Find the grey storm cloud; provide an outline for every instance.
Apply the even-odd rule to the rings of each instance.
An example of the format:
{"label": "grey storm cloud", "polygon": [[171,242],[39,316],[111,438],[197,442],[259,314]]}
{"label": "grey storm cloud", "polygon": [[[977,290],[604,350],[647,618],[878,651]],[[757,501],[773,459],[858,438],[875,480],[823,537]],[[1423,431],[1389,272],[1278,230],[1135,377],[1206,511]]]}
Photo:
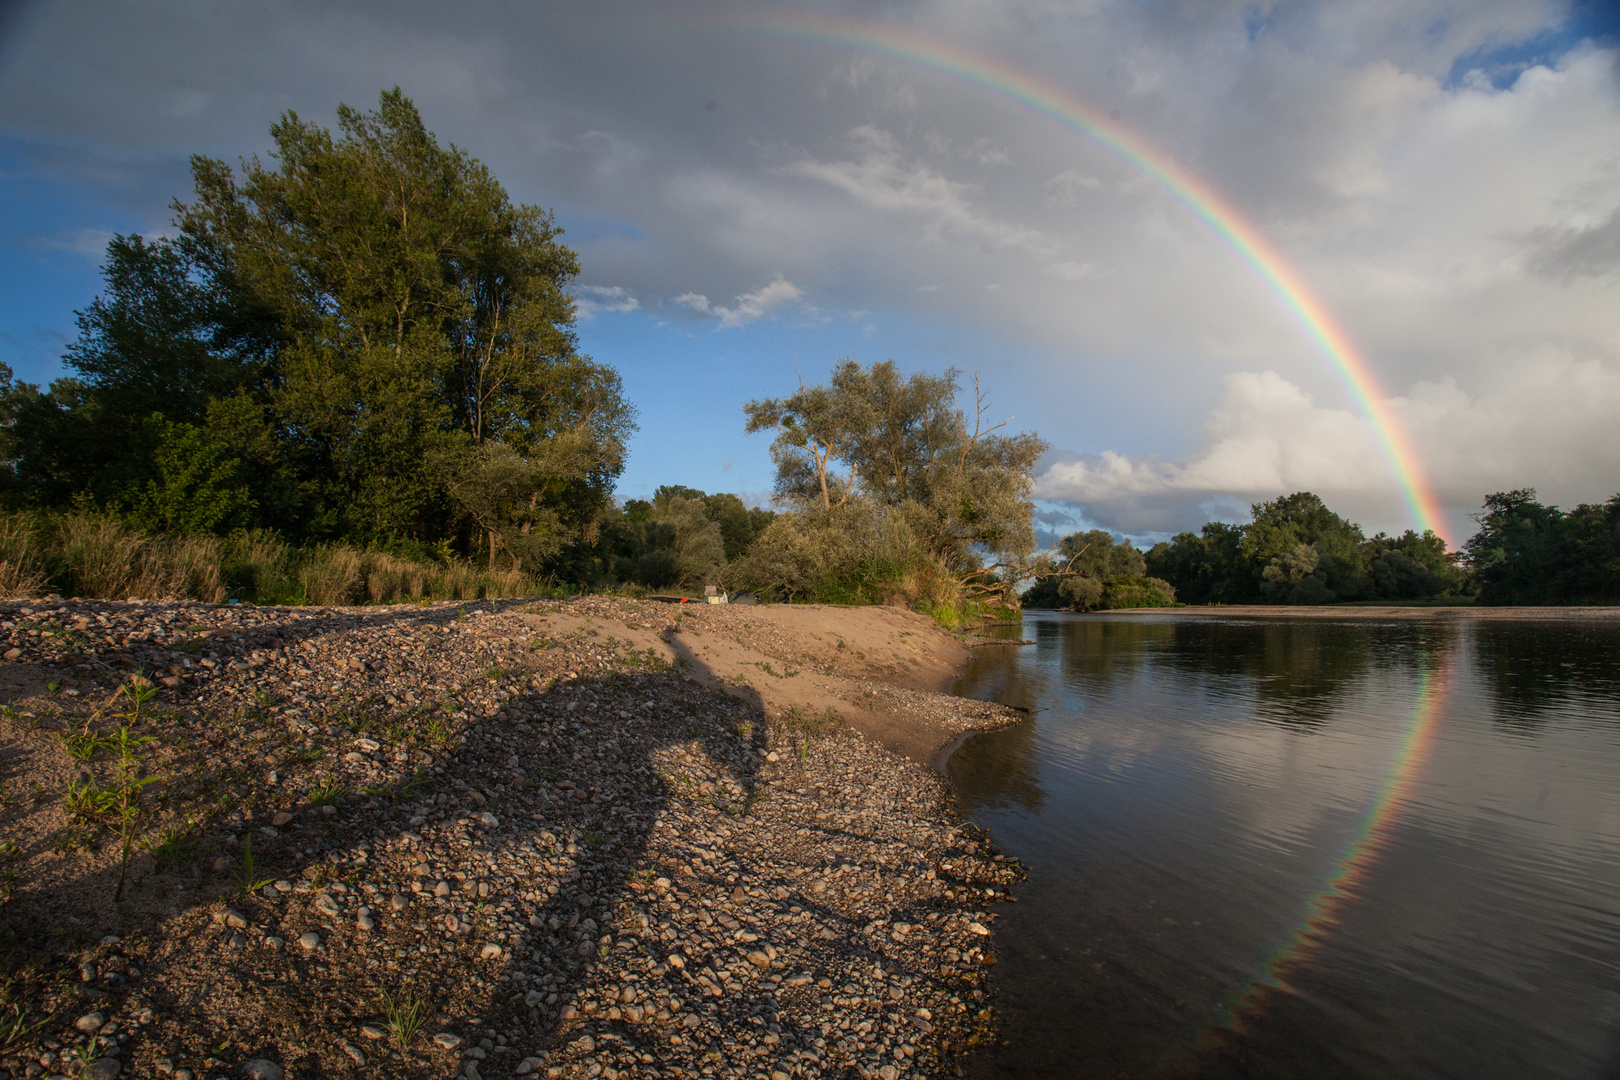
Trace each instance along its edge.
{"label": "grey storm cloud", "polygon": [[[1176,199],[1094,143],[982,88],[882,57],[737,26],[733,7],[675,2],[562,4],[53,2],[13,8],[0,24],[0,130],[21,144],[26,167],[66,178],[162,228],[193,151],[232,159],[268,151],[267,126],[286,109],[328,123],[339,100],[364,107],[398,83],[440,136],[484,159],[517,198],[555,208],[586,268],[577,294],[583,318],[626,312],[720,330],[778,319],[898,315],[1015,346],[983,360],[1001,400],[1073,458],[1048,468],[1039,492],[1089,521],[1134,532],[1196,526],[1212,509],[1306,485],[1382,527],[1401,525],[1401,503],[1376,440],[1301,326],[1237,256]],[[1457,520],[1485,491],[1528,483],[1563,501],[1605,497],[1619,475],[1620,351],[1613,312],[1620,309],[1620,91],[1613,43],[1577,42],[1505,83],[1498,72],[1457,73],[1460,61],[1558,31],[1569,7],[1549,0],[1325,0],[1287,4],[921,0],[903,4],[755,5],[752,14],[842,15],[972,49],[1110,114],[1209,183],[1263,233],[1351,333]],[[41,241],[73,245],[91,231]]]}

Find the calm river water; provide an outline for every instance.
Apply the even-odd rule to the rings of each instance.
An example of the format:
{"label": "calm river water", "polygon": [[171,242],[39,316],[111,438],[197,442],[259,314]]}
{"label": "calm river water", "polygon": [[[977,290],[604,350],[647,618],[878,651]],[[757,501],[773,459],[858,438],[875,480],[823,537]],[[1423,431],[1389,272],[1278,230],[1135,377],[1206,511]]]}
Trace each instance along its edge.
{"label": "calm river water", "polygon": [[1620,1076],[1620,623],[1072,615],[1031,612],[1021,630],[1035,645],[983,648],[956,691],[1032,710],[1025,724],[971,738],[948,763],[963,809],[1031,872],[997,922],[1002,1044],[976,1062],[981,1075],[1037,1077],[1586,1078]]}

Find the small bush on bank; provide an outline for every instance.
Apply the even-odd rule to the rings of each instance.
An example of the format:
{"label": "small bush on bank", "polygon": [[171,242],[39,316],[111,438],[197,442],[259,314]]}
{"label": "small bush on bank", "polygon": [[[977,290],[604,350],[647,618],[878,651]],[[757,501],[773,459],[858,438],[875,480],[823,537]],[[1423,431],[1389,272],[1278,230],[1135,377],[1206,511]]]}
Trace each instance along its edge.
{"label": "small bush on bank", "polygon": [[417,561],[384,551],[364,551],[344,545],[321,545],[297,550],[267,531],[243,532],[224,538],[204,534],[178,535],[144,531],[107,515],[77,511],[59,514],[20,512],[0,515],[0,595],[19,597],[50,594],[116,599],[193,599],[216,604],[232,598],[262,603],[340,606],[428,599],[467,600],[539,595],[554,591],[533,577],[514,571],[487,570],[456,558],[441,562]]}

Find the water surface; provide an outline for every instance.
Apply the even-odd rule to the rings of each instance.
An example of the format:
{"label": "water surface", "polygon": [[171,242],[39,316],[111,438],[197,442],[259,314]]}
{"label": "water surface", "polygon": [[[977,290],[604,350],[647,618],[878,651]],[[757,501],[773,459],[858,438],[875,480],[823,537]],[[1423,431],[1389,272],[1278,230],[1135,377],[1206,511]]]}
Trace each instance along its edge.
{"label": "water surface", "polygon": [[1021,632],[1037,644],[981,649],[956,692],[1031,709],[1027,723],[971,738],[949,761],[964,812],[991,831],[1000,849],[1030,864],[1030,881],[999,911],[997,976],[1004,1044],[976,1062],[982,1075],[1077,1077],[1608,1077],[1620,1075],[1620,623],[1217,618],[1205,615],[1084,616],[1030,612]]}

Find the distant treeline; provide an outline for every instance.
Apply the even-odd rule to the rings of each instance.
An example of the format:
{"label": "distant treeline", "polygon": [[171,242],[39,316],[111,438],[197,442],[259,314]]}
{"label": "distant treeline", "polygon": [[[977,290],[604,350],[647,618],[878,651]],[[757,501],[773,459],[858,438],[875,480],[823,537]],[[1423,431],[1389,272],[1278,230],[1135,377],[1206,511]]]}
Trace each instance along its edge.
{"label": "distant treeline", "polygon": [[1491,494],[1475,519],[1481,527],[1460,552],[1450,552],[1434,532],[1366,536],[1360,526],[1335,514],[1314,494],[1304,492],[1253,505],[1250,524],[1206,523],[1198,533],[1184,532],[1144,553],[1100,530],[1064,538],[1055,563],[1069,572],[1040,578],[1024,597],[1025,607],[1071,607],[1081,610],[1185,604],[1283,604],[1471,598],[1484,605],[1620,603],[1620,494],[1601,505],[1580,505],[1567,512],[1538,503],[1533,489]]}

